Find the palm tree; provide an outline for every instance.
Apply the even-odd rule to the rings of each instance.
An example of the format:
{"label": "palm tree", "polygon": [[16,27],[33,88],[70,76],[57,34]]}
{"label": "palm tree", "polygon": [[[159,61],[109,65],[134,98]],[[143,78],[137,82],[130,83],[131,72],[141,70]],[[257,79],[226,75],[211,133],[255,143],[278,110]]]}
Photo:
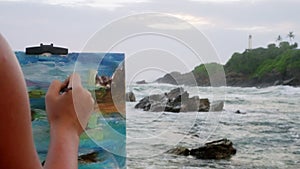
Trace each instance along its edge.
{"label": "palm tree", "polygon": [[278,46],[282,40],[283,40],[281,36],[282,35],[278,35],[277,39],[276,37],[276,42],[278,42]]}
{"label": "palm tree", "polygon": [[282,39],[281,35],[278,35],[277,39],[275,40],[279,42],[283,40]]}
{"label": "palm tree", "polygon": [[294,31],[293,33],[291,30],[287,36],[290,40],[290,44],[292,44],[292,42],[295,37]]}

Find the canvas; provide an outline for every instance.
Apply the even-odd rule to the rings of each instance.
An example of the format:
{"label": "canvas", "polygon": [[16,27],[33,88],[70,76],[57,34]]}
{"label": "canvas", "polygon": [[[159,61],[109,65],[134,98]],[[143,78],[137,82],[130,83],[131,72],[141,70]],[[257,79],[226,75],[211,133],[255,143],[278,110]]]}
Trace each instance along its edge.
{"label": "canvas", "polygon": [[126,168],[126,130],[125,95],[125,82],[124,59],[124,54],[120,53],[70,53],[66,55],[29,55],[24,52],[15,52],[22,69],[27,85],[31,108],[32,120],[32,125],[35,144],[41,163],[43,163],[46,158],[50,138],[49,131],[49,126],[45,111],[45,95],[52,80],[57,79],[63,81],[72,73],[78,73],[81,77],[83,86],[91,92],[95,101],[95,106],[94,111],[90,119],[85,133],[81,135],[78,159],[80,169],[91,168]]}

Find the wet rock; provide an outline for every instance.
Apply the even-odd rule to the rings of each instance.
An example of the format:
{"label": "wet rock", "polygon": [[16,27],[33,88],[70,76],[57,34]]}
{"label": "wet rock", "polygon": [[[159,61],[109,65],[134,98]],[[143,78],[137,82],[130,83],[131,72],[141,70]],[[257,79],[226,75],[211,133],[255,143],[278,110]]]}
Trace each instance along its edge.
{"label": "wet rock", "polygon": [[169,153],[178,155],[182,155],[186,156],[190,155],[198,159],[227,159],[231,157],[232,155],[236,154],[236,150],[233,146],[233,144],[230,140],[226,139],[220,139],[222,140],[218,140],[206,143],[205,145],[198,148],[193,149],[189,150],[188,148],[182,147],[177,147],[166,152]]}
{"label": "wet rock", "polygon": [[214,101],[216,102],[212,102],[210,109],[210,111],[219,112],[217,111],[222,111],[224,106],[224,101]]}
{"label": "wet rock", "polygon": [[233,155],[236,154],[236,150],[237,149],[233,148],[233,144],[230,140],[226,139],[220,139],[222,140],[213,141],[205,144],[205,146],[190,150],[190,154],[198,159],[225,159],[229,158]]}
{"label": "wet rock", "polygon": [[182,147],[177,147],[173,149],[167,151],[167,153],[171,154],[180,155],[186,156],[190,155],[190,150],[188,148]]}
{"label": "wet rock", "polygon": [[244,112],[240,112],[242,111],[238,110],[234,113],[239,114],[247,114]]}
{"label": "wet rock", "polygon": [[171,112],[182,112],[203,111],[209,111],[210,105],[210,103],[208,99],[201,99],[197,96],[196,96],[189,98],[189,93],[182,88],[176,88],[167,93],[161,94],[156,94],[144,97],[144,98],[140,100],[138,104],[135,105],[135,108],[139,109],[143,109],[145,111],[149,111],[158,112],[162,111]]}
{"label": "wet rock", "polygon": [[274,86],[281,85],[282,84],[282,80],[276,80],[273,85]]}
{"label": "wet rock", "polygon": [[31,121],[34,121],[35,120],[36,112],[33,110],[31,110]]}
{"label": "wet rock", "polygon": [[207,98],[205,99],[200,99],[200,103],[199,110],[197,111],[202,112],[208,112],[210,108],[210,103],[208,99]]}
{"label": "wet rock", "polygon": [[[99,157],[99,152],[95,151],[92,152],[78,156],[78,163],[84,164],[89,163],[95,163],[101,161],[102,161]],[[42,165],[43,167],[46,161],[45,160],[41,162]]]}
{"label": "wet rock", "polygon": [[99,161],[98,156],[98,152],[92,152],[87,154],[81,155],[78,157],[78,162],[83,163],[94,163],[98,161]]}
{"label": "wet rock", "polygon": [[31,109],[31,121],[37,120],[40,119],[46,119],[47,117],[46,112],[45,114],[45,110],[39,109]]}
{"label": "wet rock", "polygon": [[136,102],[136,98],[134,93],[133,92],[130,92],[126,93],[126,97],[125,95],[126,98],[126,102]]}
{"label": "wet rock", "polygon": [[282,84],[285,85],[291,85],[292,83],[295,79],[295,77],[292,78],[284,81],[283,82]]}
{"label": "wet rock", "polygon": [[137,81],[136,84],[146,84],[148,83],[144,80],[140,80],[142,81]]}

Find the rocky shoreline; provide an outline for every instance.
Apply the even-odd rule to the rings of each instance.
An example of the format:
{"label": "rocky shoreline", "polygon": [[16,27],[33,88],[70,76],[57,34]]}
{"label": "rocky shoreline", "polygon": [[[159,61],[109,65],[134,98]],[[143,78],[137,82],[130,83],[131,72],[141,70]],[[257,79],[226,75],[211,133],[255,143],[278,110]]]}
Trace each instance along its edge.
{"label": "rocky shoreline", "polygon": [[[141,109],[145,111],[156,112],[172,112],[176,113],[181,112],[199,112],[218,111],[222,111],[224,106],[224,102],[222,101],[216,101],[211,103],[208,98],[199,98],[199,96],[197,96],[189,97],[189,93],[186,91],[181,87],[173,89],[171,91],[166,93],[160,94],[155,94],[148,96],[145,97],[138,102],[135,106],[136,109]],[[135,99],[134,93],[129,91],[126,95],[126,100],[129,101],[133,101],[132,97],[133,98]]]}
{"label": "rocky shoreline", "polygon": [[[300,85],[300,78],[299,78],[292,76],[284,76],[275,72],[267,74],[264,78],[252,78],[247,76],[240,73],[231,72],[224,75],[226,79],[223,80],[226,81],[225,87],[226,86],[237,87],[255,87],[259,88],[266,87],[282,85],[286,85],[295,87],[299,87]],[[182,74],[178,72],[171,72],[158,79],[153,82],[158,83],[160,83],[176,85],[199,86],[205,87],[207,86],[211,86],[210,79],[207,77],[199,77],[191,72],[183,74]],[[224,86],[225,85],[220,84],[220,86]]]}

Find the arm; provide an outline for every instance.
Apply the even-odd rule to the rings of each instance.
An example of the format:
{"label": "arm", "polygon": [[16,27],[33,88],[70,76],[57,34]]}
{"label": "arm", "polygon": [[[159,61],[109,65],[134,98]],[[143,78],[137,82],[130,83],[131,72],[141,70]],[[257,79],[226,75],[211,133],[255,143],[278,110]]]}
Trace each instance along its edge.
{"label": "arm", "polygon": [[0,158],[0,168],[11,169],[38,169],[42,168],[37,155],[34,145],[32,134],[30,115],[30,109],[28,96],[26,86],[22,72],[15,55],[14,54],[7,43],[4,39],[0,33],[0,85],[1,89],[0,98]]}
{"label": "arm", "polygon": [[[90,93],[81,86],[81,82],[80,78],[77,74],[73,74],[67,81],[63,83],[59,81],[53,81],[48,90],[46,97],[46,105],[47,115],[50,125],[50,135],[51,137],[49,149],[45,165],[44,166],[45,169],[57,169],[55,168],[72,169],[77,168],[77,162],[79,139],[80,134],[82,133],[87,124],[89,117],[92,113],[94,101],[93,100]],[[72,90],[62,94],[59,94],[59,91],[63,88],[68,86],[66,85],[72,86]]]}

